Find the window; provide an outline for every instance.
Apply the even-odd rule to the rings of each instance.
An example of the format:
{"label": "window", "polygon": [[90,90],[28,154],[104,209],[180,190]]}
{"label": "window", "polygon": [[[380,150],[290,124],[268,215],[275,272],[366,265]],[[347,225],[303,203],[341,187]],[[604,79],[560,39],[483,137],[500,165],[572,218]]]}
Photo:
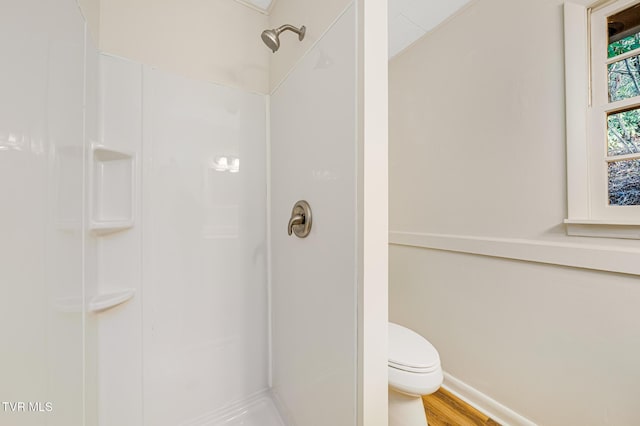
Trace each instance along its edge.
{"label": "window", "polygon": [[598,4],[591,8],[569,3],[565,4],[565,55],[567,110],[567,148],[569,217],[566,221],[568,233],[572,235],[630,238],[640,238],[640,0],[616,0]]}

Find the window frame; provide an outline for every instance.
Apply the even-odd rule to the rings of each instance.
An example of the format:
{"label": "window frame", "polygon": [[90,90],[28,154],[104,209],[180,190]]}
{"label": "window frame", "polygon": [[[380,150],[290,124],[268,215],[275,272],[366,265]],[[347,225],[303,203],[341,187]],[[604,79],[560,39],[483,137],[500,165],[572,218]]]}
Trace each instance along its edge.
{"label": "window frame", "polygon": [[[606,73],[608,37],[606,29],[606,17],[640,2],[640,0],[614,0],[589,6],[567,2],[564,7],[565,41],[565,65],[567,164],[568,217],[565,221],[568,235],[640,239],[640,206],[610,206],[608,200],[607,148],[606,139],[606,113],[612,109],[608,99],[608,78]],[[618,101],[616,105],[640,103],[640,96],[630,100]],[[603,54],[596,58],[595,51],[604,48]],[[592,30],[598,22],[603,22],[597,32]],[[603,89],[605,102],[602,97]]]}

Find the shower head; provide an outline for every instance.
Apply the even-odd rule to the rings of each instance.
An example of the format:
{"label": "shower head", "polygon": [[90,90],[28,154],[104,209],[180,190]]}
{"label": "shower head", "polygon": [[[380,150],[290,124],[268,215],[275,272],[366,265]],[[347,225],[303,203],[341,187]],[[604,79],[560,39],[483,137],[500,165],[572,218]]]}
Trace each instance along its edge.
{"label": "shower head", "polygon": [[264,43],[275,53],[279,48],[280,44],[278,35],[275,30],[266,30],[262,32],[261,37]]}
{"label": "shower head", "polygon": [[271,29],[263,31],[261,37],[263,41],[274,53],[278,50],[280,46],[279,35],[284,31],[288,30],[297,33],[300,41],[304,39],[306,28],[305,26],[300,27],[299,29],[291,25],[287,24],[275,29]]}

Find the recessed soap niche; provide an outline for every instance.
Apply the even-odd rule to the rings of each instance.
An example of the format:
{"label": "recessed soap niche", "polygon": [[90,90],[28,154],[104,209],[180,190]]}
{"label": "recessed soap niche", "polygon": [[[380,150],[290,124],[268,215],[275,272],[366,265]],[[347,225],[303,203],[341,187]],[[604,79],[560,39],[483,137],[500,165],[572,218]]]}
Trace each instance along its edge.
{"label": "recessed soap niche", "polygon": [[91,218],[90,229],[96,233],[105,234],[131,228],[134,224],[135,168],[135,158],[131,153],[109,149],[101,145],[93,144],[92,148],[90,177],[91,181]]}

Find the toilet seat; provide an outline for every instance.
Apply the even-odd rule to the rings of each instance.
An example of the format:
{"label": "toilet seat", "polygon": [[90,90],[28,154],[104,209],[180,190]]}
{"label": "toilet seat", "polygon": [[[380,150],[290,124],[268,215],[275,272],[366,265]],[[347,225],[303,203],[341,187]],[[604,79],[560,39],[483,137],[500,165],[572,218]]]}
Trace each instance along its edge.
{"label": "toilet seat", "polygon": [[389,342],[388,375],[390,389],[409,395],[419,396],[435,392],[442,384],[443,376],[438,353],[434,346],[423,337],[409,329],[393,323],[389,323]]}
{"label": "toilet seat", "polygon": [[439,364],[433,366],[429,368],[419,368],[408,366],[393,363],[393,362],[389,361],[388,365],[390,368],[394,368],[406,372],[424,374],[434,372],[440,368]]}
{"label": "toilet seat", "polygon": [[390,322],[388,326],[389,334],[389,345],[388,366],[408,372],[421,373],[427,373],[432,372],[440,368],[440,359],[437,351],[433,345],[423,337],[417,333],[405,327]]}

